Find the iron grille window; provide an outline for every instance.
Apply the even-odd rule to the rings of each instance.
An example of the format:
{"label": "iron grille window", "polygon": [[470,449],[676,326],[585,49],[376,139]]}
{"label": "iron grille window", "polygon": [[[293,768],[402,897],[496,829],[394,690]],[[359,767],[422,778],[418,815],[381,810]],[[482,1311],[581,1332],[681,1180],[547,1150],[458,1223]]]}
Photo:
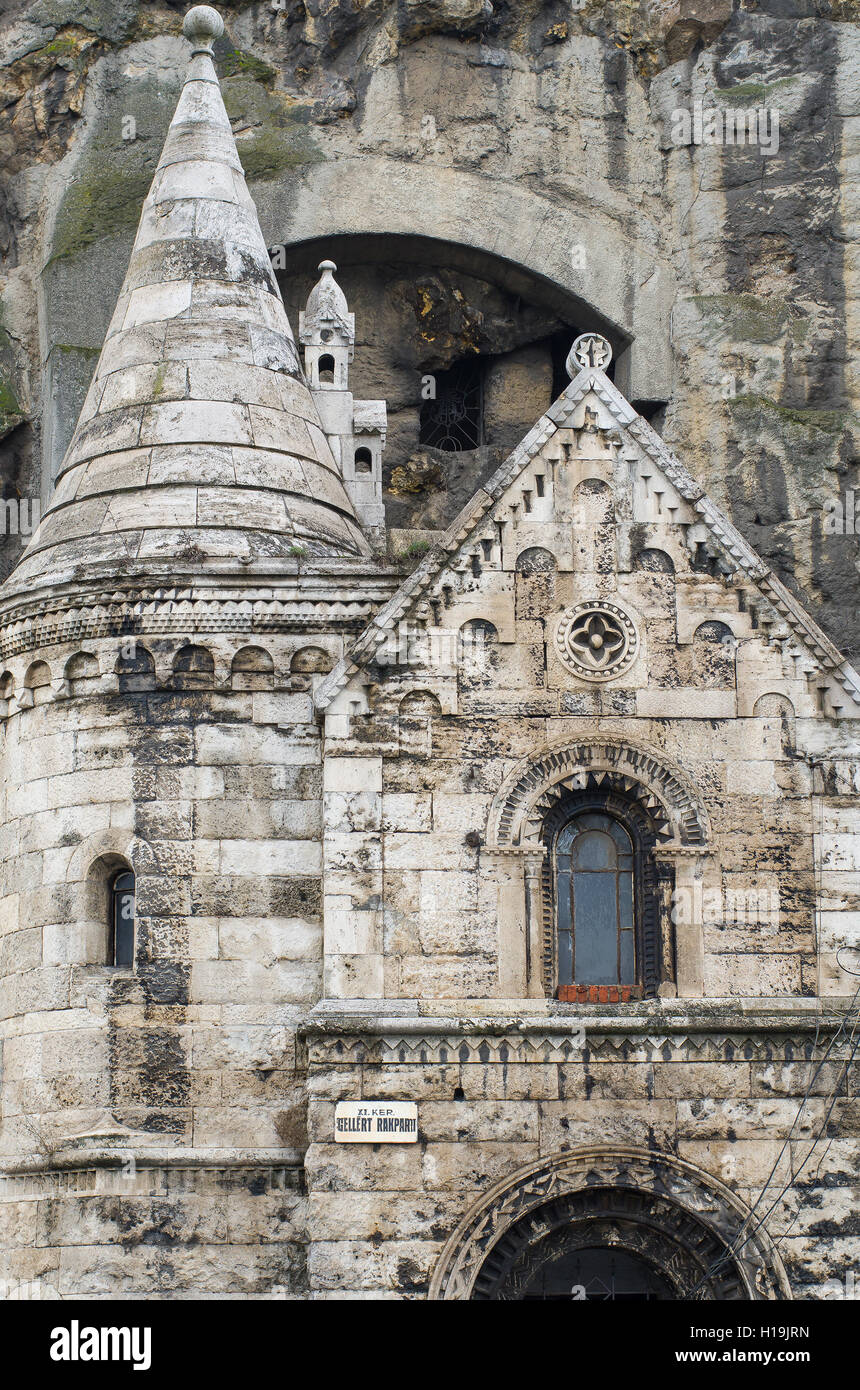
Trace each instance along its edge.
{"label": "iron grille window", "polygon": [[420,444],[450,452],[473,450],[483,443],[483,381],[482,364],[477,360],[466,360],[447,370],[434,373],[435,398],[427,400],[422,405],[420,420]]}

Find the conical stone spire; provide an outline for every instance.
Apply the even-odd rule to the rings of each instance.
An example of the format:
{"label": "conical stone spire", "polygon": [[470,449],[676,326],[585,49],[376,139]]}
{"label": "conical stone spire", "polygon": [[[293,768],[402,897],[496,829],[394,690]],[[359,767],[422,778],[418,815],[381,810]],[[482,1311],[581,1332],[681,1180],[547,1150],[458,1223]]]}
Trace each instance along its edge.
{"label": "conical stone spire", "polygon": [[212,43],[224,30],[216,10],[198,5],[187,14],[183,30],[194,46],[187,77],[142,214],[127,274],[88,394],[48,509],[8,586],[122,568],[152,571],[184,563],[207,567],[282,557],[363,557],[369,553],[301,369],[293,337],[245,179],[212,60]]}

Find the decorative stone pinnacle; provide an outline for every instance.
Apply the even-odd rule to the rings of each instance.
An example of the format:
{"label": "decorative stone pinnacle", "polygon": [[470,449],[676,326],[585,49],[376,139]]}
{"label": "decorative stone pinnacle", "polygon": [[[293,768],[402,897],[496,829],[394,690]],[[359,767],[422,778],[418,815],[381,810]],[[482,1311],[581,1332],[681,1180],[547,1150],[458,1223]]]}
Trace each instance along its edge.
{"label": "decorative stone pinnacle", "polygon": [[224,33],[224,22],[219,13],[212,6],[196,5],[186,13],[183,23],[183,34],[192,43],[194,53],[212,54],[214,42]]}
{"label": "decorative stone pinnacle", "polygon": [[572,379],[583,369],[590,368],[606,371],[612,359],[611,344],[602,336],[595,333],[585,333],[576,338],[566,361],[566,370]]}
{"label": "decorative stone pinnacle", "polygon": [[337,268],[335,261],[326,258],[318,264],[320,278],[311,291],[304,311],[300,316],[300,339],[305,345],[320,342],[330,344],[335,338],[340,346],[353,345],[355,336],[354,316],[349,312],[347,300],[342,290],[332,276]]}

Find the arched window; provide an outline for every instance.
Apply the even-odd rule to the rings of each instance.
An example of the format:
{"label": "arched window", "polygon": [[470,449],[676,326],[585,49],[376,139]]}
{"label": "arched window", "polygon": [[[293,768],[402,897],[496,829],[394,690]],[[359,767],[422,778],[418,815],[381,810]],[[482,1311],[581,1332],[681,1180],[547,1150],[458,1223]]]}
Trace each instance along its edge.
{"label": "arched window", "polygon": [[599,986],[635,986],[637,974],[634,886],[634,847],[630,835],[618,821],[603,812],[586,812],[571,819],[560,831],[556,840],[558,986],[574,985]]}
{"label": "arched window", "polygon": [[322,384],[327,384],[334,385],[335,381],[335,360],[333,355],[329,354],[322,354],[318,361],[318,381]]}
{"label": "arched window", "polygon": [[541,834],[547,853],[541,871],[543,979],[547,993],[565,1002],[619,1002],[673,991],[675,978],[675,937],[673,913],[674,866],[657,853],[659,843],[670,836],[659,805],[649,805],[644,789],[626,787],[616,774],[590,771],[584,776],[585,786],[560,797],[544,816]]}
{"label": "arched window", "polygon": [[373,458],[371,450],[363,445],[355,451],[354,459],[355,469],[356,473],[371,473],[373,464]]}
{"label": "arched window", "polygon": [[449,452],[470,451],[476,449],[483,443],[483,363],[473,355],[446,369],[433,373],[434,395],[423,401],[420,414],[419,443]]}
{"label": "arched window", "polygon": [[134,963],[135,927],[135,877],[133,871],[123,870],[115,875],[110,884],[110,940],[109,963],[117,967],[132,968]]}

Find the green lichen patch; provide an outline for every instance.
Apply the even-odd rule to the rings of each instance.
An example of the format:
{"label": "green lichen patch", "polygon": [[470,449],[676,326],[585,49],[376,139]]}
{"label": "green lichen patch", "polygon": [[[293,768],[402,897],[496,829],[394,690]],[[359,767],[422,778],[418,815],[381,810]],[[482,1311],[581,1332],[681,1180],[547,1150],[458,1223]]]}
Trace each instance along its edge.
{"label": "green lichen patch", "polygon": [[69,188],[58,216],[51,261],[75,255],[101,238],[135,227],[140,217],[142,204],[151,183],[152,173],[127,174],[121,170],[109,170],[92,180],[84,177]]}
{"label": "green lichen patch", "polygon": [[771,102],[777,93],[797,85],[798,79],[794,77],[785,77],[771,83],[749,82],[739,83],[728,88],[716,88],[714,94],[725,105],[765,105]]}
{"label": "green lichen patch", "polygon": [[261,83],[246,76],[225,79],[222,87],[225,105],[233,127],[239,154],[247,179],[251,182],[272,179],[285,170],[318,162],[323,157],[308,127],[308,110],[280,92],[269,92]]}
{"label": "green lichen patch", "polygon": [[841,435],[853,420],[851,411],[788,407],[783,406],[767,397],[754,394],[737,395],[728,401],[729,409],[745,424],[754,428],[765,423],[777,426],[789,439],[799,443],[816,435],[832,437]]}
{"label": "green lichen patch", "polygon": [[732,340],[763,344],[774,344],[788,332],[795,339],[804,337],[808,329],[808,319],[786,300],[775,298],[763,298],[749,293],[743,294],[692,295],[692,301],[707,319],[718,322],[722,331]]}
{"label": "green lichen patch", "polygon": [[275,69],[252,54],[241,49],[230,47],[227,53],[218,56],[216,66],[221,80],[242,76],[248,77],[255,81],[267,86],[274,82],[276,75]]}
{"label": "green lichen patch", "polygon": [[0,441],[4,438],[22,423],[26,418],[10,381],[0,374]]}
{"label": "green lichen patch", "polygon": [[69,344],[54,344],[51,349],[51,354],[55,353],[75,354],[84,357],[99,357],[102,348],[86,347]]}

